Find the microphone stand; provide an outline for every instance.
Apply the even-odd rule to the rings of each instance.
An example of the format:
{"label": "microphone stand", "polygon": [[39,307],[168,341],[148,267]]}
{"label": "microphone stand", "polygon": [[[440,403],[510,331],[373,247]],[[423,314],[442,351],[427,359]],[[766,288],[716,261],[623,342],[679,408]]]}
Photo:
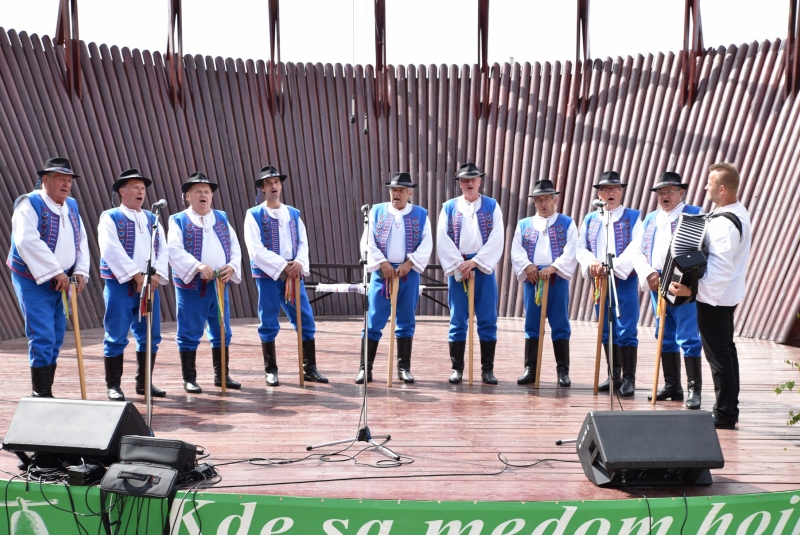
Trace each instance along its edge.
{"label": "microphone stand", "polygon": [[[143,283],[140,295],[141,301],[145,306],[147,321],[146,354],[144,392],[146,405],[146,424],[150,430],[151,436],[153,435],[151,421],[152,423],[152,393],[151,389],[152,379],[152,319],[153,307],[152,276],[156,274],[156,270],[153,266],[153,259],[155,247],[155,242],[158,230],[158,223],[162,206],[158,202],[152,205],[151,210],[155,216],[151,230],[150,249]],[[139,316],[141,322],[142,308],[140,305]]]}
{"label": "microphone stand", "polygon": [[[360,364],[364,371],[364,386],[362,407],[360,420],[364,423],[359,429],[355,438],[339,440],[307,446],[307,451],[327,446],[352,442],[366,442],[382,453],[397,461],[401,459],[399,455],[383,445],[391,439],[391,435],[372,436],[368,424],[368,384],[369,372],[367,355],[368,337],[369,291],[369,274],[367,268],[368,261],[367,242],[365,242],[361,252],[360,264],[362,268],[363,302],[364,315],[363,320],[363,332]],[[366,238],[368,241],[372,237],[369,217],[370,205],[366,204],[361,207]],[[382,439],[383,443],[378,443],[373,439]],[[394,337],[394,332],[389,334]]]}
{"label": "microphone stand", "polygon": [[[610,219],[611,215],[609,210],[605,209],[603,205],[599,205],[600,217],[604,219],[606,236],[603,267],[606,269],[608,289],[607,292],[609,307],[607,317],[608,325],[607,354],[610,356],[609,361],[609,388],[610,410],[614,410],[614,393],[615,387],[613,377],[613,371],[615,360],[615,356],[613,352],[613,335],[614,319],[620,317],[614,271],[614,260],[615,254],[609,251],[609,245],[613,237],[613,232]],[[600,306],[606,306],[604,302]]]}

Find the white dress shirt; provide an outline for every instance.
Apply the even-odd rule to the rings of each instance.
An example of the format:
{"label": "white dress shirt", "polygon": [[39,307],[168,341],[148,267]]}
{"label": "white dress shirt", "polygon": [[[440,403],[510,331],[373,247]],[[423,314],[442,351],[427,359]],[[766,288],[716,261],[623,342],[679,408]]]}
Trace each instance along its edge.
{"label": "white dress shirt", "polygon": [[213,210],[203,216],[199,215],[193,209],[189,208],[184,211],[192,223],[198,227],[203,228],[203,240],[200,260],[184,248],[183,234],[180,226],[174,221],[175,215],[169,218],[169,256],[172,267],[179,278],[186,283],[190,282],[195,276],[200,265],[204,264],[215,270],[221,269],[227,265],[233,268],[234,272],[230,282],[241,283],[241,249],[233,225],[229,222],[228,226],[231,241],[230,262],[226,263],[226,255],[221,243],[213,227],[216,223],[216,217]]}
{"label": "white dress shirt", "polygon": [[[143,210],[132,210],[122,205],[119,208],[124,216],[135,223],[135,230],[136,234],[133,254],[132,258],[128,256],[118,236],[116,226],[113,219],[108,215],[108,211],[101,213],[98,225],[98,239],[101,258],[105,261],[119,283],[125,283],[132,279],[137,273],[143,273],[146,269],[150,254],[151,240],[148,217]],[[165,285],[169,283],[169,247],[163,227],[159,221],[158,225],[159,239],[159,248],[153,266],[160,278],[159,285]]]}
{"label": "white dress shirt", "polygon": [[497,265],[503,252],[504,244],[504,230],[502,212],[498,202],[493,213],[493,227],[485,244],[483,244],[476,212],[480,210],[483,196],[472,202],[466,201],[463,195],[457,198],[456,211],[462,213],[459,248],[447,234],[448,217],[444,207],[440,213],[437,225],[437,253],[445,276],[452,276],[457,271],[457,267],[464,261],[464,255],[475,254],[472,259],[483,273],[491,274]]}
{"label": "white dress shirt", "polygon": [[[620,280],[626,280],[634,269],[633,260],[634,255],[631,245],[637,241],[641,242],[642,222],[640,217],[632,228],[631,242],[620,255],[614,257],[614,273]],[[577,260],[581,265],[583,278],[591,277],[589,270],[591,263],[595,261],[605,262],[603,259],[598,259],[587,246],[587,226],[584,222],[581,227],[576,253]],[[606,251],[607,231],[605,221],[605,216],[597,215],[600,223],[596,241],[598,254],[601,254]],[[620,206],[613,210],[609,211],[612,226],[624,215],[625,206]],[[608,251],[615,255],[615,248],[613,242]]]}
{"label": "white dress shirt", "polygon": [[[557,212],[546,218],[536,215],[530,218],[532,226],[539,234],[534,251],[534,264],[554,267],[558,275],[565,279],[570,280],[578,263],[576,257],[576,246],[579,239],[577,229],[573,220],[567,230],[567,237],[565,246],[561,255],[553,261],[549,235],[547,231],[556,221],[559,215]],[[526,267],[532,264],[528,257],[527,251],[522,244],[522,238],[521,223],[526,220],[522,219],[517,226],[511,247],[511,262],[518,281],[527,281]]]}
{"label": "white dress shirt", "polygon": [[374,238],[375,205],[370,211],[369,218],[370,225],[369,229],[370,234],[367,240],[367,269],[370,273],[379,270],[382,262],[387,261],[394,264],[404,263],[407,259],[412,262],[414,270],[421,273],[427,267],[433,247],[430,222],[427,216],[425,220],[420,243],[416,250],[406,255],[406,241],[404,217],[411,212],[413,205],[409,203],[401,210],[397,210],[389,203],[385,203],[387,212],[393,216],[393,223],[387,239],[386,256],[383,255]]}
{"label": "white dress shirt", "polygon": [[751,246],[751,227],[749,214],[740,201],[718,208],[711,213],[730,212],[737,216],[742,226],[741,238],[733,223],[723,216],[710,220],[704,242],[708,252],[708,262],[705,275],[699,280],[697,300],[713,306],[735,306],[744,298],[746,287],[746,279],[745,274]]}
{"label": "white dress shirt", "polygon": [[303,276],[310,276],[310,270],[308,240],[305,226],[302,219],[298,218],[298,246],[296,258],[292,258],[292,248],[289,211],[286,205],[282,204],[277,209],[267,208],[266,201],[259,206],[266,208],[269,216],[279,221],[280,254],[276,254],[262,245],[260,225],[248,210],[245,218],[244,229],[244,239],[250,257],[257,267],[274,280],[278,280],[289,261],[293,260],[301,264]]}
{"label": "white dress shirt", "polygon": [[60,206],[48,196],[43,189],[32,193],[41,195],[49,210],[60,217],[60,227],[55,250],[51,251],[41,237],[39,229],[39,217],[27,196],[21,197],[16,204],[12,219],[12,231],[19,256],[27,265],[36,283],[42,284],[75,265],[73,274],[82,275],[88,280],[90,264],[88,241],[82,219],[80,219],[80,242],[76,259],[75,239],[67,202]]}

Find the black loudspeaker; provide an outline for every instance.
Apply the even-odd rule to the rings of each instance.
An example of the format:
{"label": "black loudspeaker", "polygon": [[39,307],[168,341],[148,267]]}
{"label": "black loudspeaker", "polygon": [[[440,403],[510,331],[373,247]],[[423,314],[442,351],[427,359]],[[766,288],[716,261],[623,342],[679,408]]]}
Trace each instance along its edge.
{"label": "black loudspeaker", "polygon": [[709,469],[724,467],[724,460],[711,413],[703,411],[609,411],[588,413],[577,438],[576,449],[586,477],[599,487],[624,486],[685,485],[710,485],[712,481]]}
{"label": "black loudspeaker", "polygon": [[81,456],[88,459],[115,461],[118,457],[121,438],[126,435],[152,436],[143,418],[131,402],[96,401],[25,397],[21,399],[2,444],[4,450],[19,453],[23,452],[46,453],[61,456]]}

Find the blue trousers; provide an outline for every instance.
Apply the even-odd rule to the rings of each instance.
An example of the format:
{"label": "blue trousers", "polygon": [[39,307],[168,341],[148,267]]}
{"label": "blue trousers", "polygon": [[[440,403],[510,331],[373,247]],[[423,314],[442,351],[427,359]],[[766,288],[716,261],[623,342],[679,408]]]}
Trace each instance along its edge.
{"label": "blue trousers", "polygon": [[[551,337],[552,341],[561,340],[570,340],[571,330],[568,313],[569,289],[569,281],[555,274],[550,280],[555,282],[549,282],[547,309],[547,320],[551,328]],[[541,306],[535,304],[536,285],[525,281],[524,286],[525,330],[525,339],[539,339],[539,333],[541,317]],[[540,266],[540,270],[548,266]]]}
{"label": "blue trousers", "polygon": [[[625,280],[615,277],[615,281],[621,318],[614,317],[614,342],[621,347],[638,347],[638,327],[639,311],[638,288],[638,279],[634,273]],[[607,292],[604,315],[602,344],[608,344],[608,320],[610,312],[610,296]],[[599,313],[599,305],[595,305],[595,312]]]}
{"label": "blue trousers", "polygon": [[[415,314],[419,298],[420,274],[412,269],[399,283],[399,288],[397,297],[395,338],[408,338],[414,336],[415,328]],[[391,302],[384,293],[384,280],[380,270],[371,273],[369,291],[368,338],[372,340],[381,340],[382,332],[391,314]],[[392,265],[396,268],[400,264]]]}
{"label": "blue trousers", "polygon": [[30,367],[45,367],[56,363],[60,348],[63,343],[66,326],[66,317],[63,310],[62,293],[53,289],[51,280],[38,285],[32,280],[12,272],[12,281],[25,324],[25,329],[28,345]]}
{"label": "blue trousers", "polygon": [[[199,288],[195,290],[180,288],[176,287],[177,315],[177,332],[176,339],[180,352],[195,351],[199,345],[204,329],[213,349],[221,347],[221,336],[219,320],[219,308],[216,281],[209,283],[201,279]],[[225,313],[224,321],[226,338],[225,347],[230,346],[231,338],[228,285],[225,285],[224,303]]]}
{"label": "blue trousers", "polygon": [[[664,324],[664,335],[662,345],[662,352],[679,353],[682,348],[684,357],[700,357],[702,348],[697,319],[697,309],[695,301],[678,306],[666,306],[666,312]],[[655,338],[658,338],[660,327],[657,312],[658,293],[650,291],[652,309],[656,320]]]}
{"label": "blue trousers", "polygon": [[[497,317],[498,293],[495,273],[487,275],[476,268],[473,273],[475,288],[475,296],[474,303],[478,337],[482,341],[497,341]],[[465,290],[463,281],[456,281],[452,275],[448,280],[448,302],[450,309],[449,341],[454,342],[466,341],[467,336],[469,310],[468,295]]]}
{"label": "blue trousers", "polygon": [[[131,330],[136,341],[136,352],[147,352],[147,319],[143,316],[140,322],[138,318],[140,301],[140,296],[135,290],[135,284],[132,280],[122,284],[113,279],[106,279],[104,291],[105,312],[104,319],[104,357],[111,357],[122,355],[128,344],[128,335]],[[159,290],[155,289],[153,301],[151,351],[155,354],[161,341],[160,326],[160,301]]]}
{"label": "blue trousers", "polygon": [[[258,314],[260,322],[258,330],[261,341],[265,343],[274,341],[278,334],[280,327],[278,319],[279,312],[281,308],[289,319],[292,326],[296,329],[296,306],[291,303],[286,303],[284,299],[285,281],[280,279],[276,281],[270,278],[255,278],[256,284],[259,292],[258,309]],[[306,292],[305,285],[301,279],[300,291],[302,328],[302,339],[305,341],[315,339],[315,324],[313,315]]]}

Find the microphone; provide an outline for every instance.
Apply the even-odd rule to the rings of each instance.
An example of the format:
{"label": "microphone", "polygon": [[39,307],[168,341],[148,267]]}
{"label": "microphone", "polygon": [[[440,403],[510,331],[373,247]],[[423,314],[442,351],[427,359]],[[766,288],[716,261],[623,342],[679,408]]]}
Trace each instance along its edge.
{"label": "microphone", "polygon": [[592,202],[592,206],[596,208],[601,208],[606,207],[608,203],[603,201],[599,199],[597,199]]}
{"label": "microphone", "polygon": [[368,204],[364,204],[366,205],[362,205],[361,210],[362,214],[368,214],[370,210],[370,205]]}
{"label": "microphone", "polygon": [[355,95],[352,95],[351,100],[351,112],[350,121],[351,125],[356,123],[355,110],[356,108]]}
{"label": "microphone", "polygon": [[151,210],[151,211],[158,210],[159,210],[167,206],[167,201],[164,199],[162,199],[152,205]]}

